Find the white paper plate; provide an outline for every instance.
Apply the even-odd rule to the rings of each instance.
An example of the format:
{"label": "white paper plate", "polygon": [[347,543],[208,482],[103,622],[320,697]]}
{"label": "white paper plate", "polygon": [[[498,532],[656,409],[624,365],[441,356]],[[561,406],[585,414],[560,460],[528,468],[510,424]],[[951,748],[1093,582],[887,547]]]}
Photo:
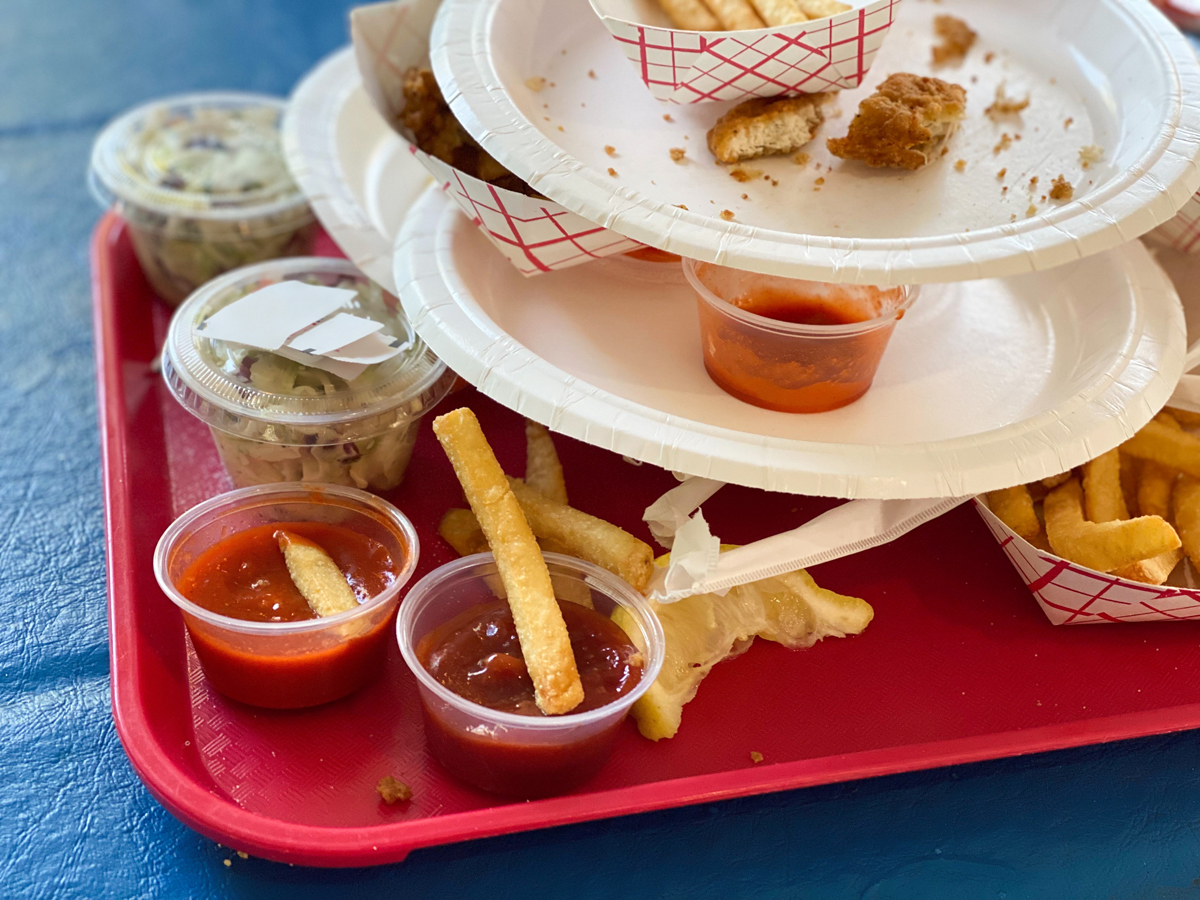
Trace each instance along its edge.
{"label": "white paper plate", "polygon": [[298,84],[291,97],[282,124],[282,141],[287,164],[327,232],[347,256],[373,280],[394,294],[392,251],[393,241],[411,204],[433,180],[374,108],[362,86],[352,47],[347,47],[327,57]]}
{"label": "white paper plate", "polygon": [[[415,204],[397,240],[396,277],[405,311],[422,337],[449,366],[494,399],[563,433],[671,470],[780,491],[841,497],[910,498],[968,495],[1059,473],[1117,445],[1162,407],[1179,377],[1185,350],[1185,322],[1175,290],[1140,242],[1044,273],[926,288],[897,328],[871,391],[851,406],[820,415],[792,415],[763,410],[731,398],[710,382],[701,363],[695,297],[673,267],[613,258],[528,281],[487,248],[486,239],[435,190]],[[658,277],[641,280],[647,268]]]}
{"label": "white paper plate", "polygon": [[[943,3],[905,2],[862,88],[842,93],[836,104],[843,114],[828,121],[806,149],[815,162],[802,169],[787,156],[745,164],[773,179],[739,183],[712,161],[704,136],[728,103],[667,107],[650,97],[618,45],[584,0],[446,0],[437,17],[431,42],[433,69],[459,121],[503,164],[563,206],[629,237],[688,256],[746,269],[820,280],[896,284],[1004,276],[1047,268],[1118,246],[1171,218],[1200,185],[1200,68],[1185,38],[1144,0],[959,0]],[[937,73],[968,88],[968,116],[943,160],[913,174],[873,169],[830,157],[823,140],[844,133],[860,99],[891,71],[930,72],[931,18],[940,13],[957,13],[979,32],[981,38],[962,66]],[[1002,80],[1011,96],[1032,95],[1022,118],[996,125],[982,114]],[[1040,200],[1059,173],[1076,185],[1076,200],[1063,205]],[[1104,162],[1082,170],[1078,150],[1093,143],[1105,149]],[[998,154],[992,150],[1004,132],[1023,137]],[[1026,219],[1032,176],[1040,178],[1031,199],[1041,212]],[[676,165],[668,155],[673,146],[687,149],[687,162]],[[548,80],[537,93],[525,83],[533,76]],[[722,209],[734,213],[734,222],[720,219]]]}

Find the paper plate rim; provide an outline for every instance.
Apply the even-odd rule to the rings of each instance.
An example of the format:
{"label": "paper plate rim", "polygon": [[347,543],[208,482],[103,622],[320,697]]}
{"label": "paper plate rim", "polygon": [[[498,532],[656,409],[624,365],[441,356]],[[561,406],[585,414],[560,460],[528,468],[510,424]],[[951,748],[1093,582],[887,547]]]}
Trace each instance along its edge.
{"label": "paper plate rim", "polygon": [[[440,358],[483,393],[554,430],[635,459],[680,472],[776,491],[846,498],[905,499],[971,495],[1048,476],[1080,464],[1122,442],[1148,421],[1168,399],[1182,371],[1185,348],[1184,314],[1173,286],[1140,242],[1117,251],[1127,256],[1126,269],[1135,283],[1162,292],[1162,309],[1140,316],[1144,329],[1131,361],[1109,377],[1107,388],[1078,404],[1073,412],[1061,417],[1055,409],[1034,417],[1044,424],[1003,436],[1022,422],[989,432],[990,458],[982,462],[981,434],[940,442],[891,445],[817,443],[757,435],[685,419],[615,395],[584,382],[539,357],[501,329],[474,302],[448,259],[456,212],[445,198],[438,202],[428,191],[414,206],[397,239],[395,261],[400,300],[414,326]],[[1033,449],[1015,461],[1013,444],[1018,439]]]}
{"label": "paper plate rim", "polygon": [[587,166],[563,151],[519,112],[492,66],[487,52],[488,36],[500,0],[445,0],[435,18],[430,44],[431,66],[447,101],[460,123],[502,164],[566,208],[630,238],[689,257],[769,274],[826,281],[890,284],[943,282],[1012,275],[1051,267],[1122,245],[1172,218],[1200,186],[1200,62],[1181,33],[1151,5],[1137,0],[1103,0],[1140,28],[1148,45],[1158,47],[1174,91],[1170,100],[1175,114],[1163,125],[1150,150],[1100,192],[1029,219],[971,232],[901,239],[854,239],[781,232],[700,215],[613,185],[605,172]]}

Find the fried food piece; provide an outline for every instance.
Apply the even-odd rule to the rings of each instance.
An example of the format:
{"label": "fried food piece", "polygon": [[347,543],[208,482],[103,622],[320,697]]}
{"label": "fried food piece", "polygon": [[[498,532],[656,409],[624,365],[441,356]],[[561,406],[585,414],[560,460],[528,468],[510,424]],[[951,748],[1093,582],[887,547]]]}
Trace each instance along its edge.
{"label": "fried food piece", "polygon": [[1025,540],[1032,542],[1041,537],[1042,528],[1035,511],[1031,495],[1026,485],[1019,485],[1014,487],[988,492],[987,496],[988,506],[995,515],[1008,527]]}
{"label": "fried food piece", "polygon": [[567,713],[583,700],[583,689],[565,624],[555,594],[550,574],[526,518],[472,411],[461,408],[434,419],[433,430],[451,462],[468,501],[493,552],[512,614],[520,646],[534,687],[536,705],[547,715]]}
{"label": "fried food piece", "polygon": [[454,549],[461,556],[472,555],[476,553],[487,552],[490,548],[475,516],[469,509],[449,509],[439,524],[439,533]]}
{"label": "fried food piece", "polygon": [[1182,475],[1175,484],[1172,499],[1175,515],[1175,522],[1181,538],[1184,551],[1194,567],[1200,570],[1200,479],[1190,475]]}
{"label": "fried food piece", "polygon": [[1004,83],[1000,83],[996,89],[994,102],[984,110],[985,115],[995,122],[1005,116],[1018,114],[1029,106],[1030,98],[1028,94],[1022,99],[1011,98],[1007,96]]}
{"label": "fried food piece", "polygon": [[953,134],[965,112],[966,92],[962,87],[933,78],[903,72],[888,76],[875,93],[862,100],[845,138],[830,138],[826,144],[831,153],[844,159],[856,159],[874,167],[893,167],[915,170],[938,158],[939,152]]}
{"label": "fried food piece", "polygon": [[658,0],[659,5],[663,10],[676,28],[684,30],[699,31],[712,31],[721,30],[721,24],[716,17],[701,0]]}
{"label": "fried food piece", "polygon": [[851,5],[835,0],[797,0],[797,4],[810,21],[832,16],[852,9]]}
{"label": "fried food piece", "polygon": [[706,4],[719,21],[723,30],[745,30],[763,28],[765,24],[747,0],[705,0]]}
{"label": "fried food piece", "polygon": [[1134,519],[1097,523],[1085,521],[1083,511],[1083,492],[1078,481],[1073,478],[1048,494],[1044,502],[1043,509],[1047,536],[1051,547],[1056,554],[1097,571],[1108,572],[1167,553],[1181,546],[1180,538],[1170,524],[1156,516],[1144,516]]}
{"label": "fried food piece", "polygon": [[1200,478],[1200,439],[1178,428],[1178,422],[1174,429],[1163,420],[1155,419],[1148,423],[1133,437],[1121,445],[1121,450],[1132,456],[1153,461],[1178,470],[1185,474]]}
{"label": "fried food piece", "polygon": [[977,38],[977,34],[961,19],[948,15],[937,15],[934,20],[934,32],[942,41],[932,48],[932,62],[936,65],[961,62]]}
{"label": "fried food piece", "polygon": [[1155,585],[1160,585],[1164,583],[1179,562],[1183,558],[1184,552],[1183,548],[1178,548],[1147,560],[1140,561],[1118,569],[1112,573],[1116,576],[1143,583]]}
{"label": "fried food piece", "polygon": [[564,553],[596,564],[624,579],[640,592],[648,586],[653,569],[653,551],[650,546],[613,524],[547,498],[518,479],[509,478],[509,484],[532,530],[539,538],[551,540],[563,548]]}
{"label": "fried food piece", "polygon": [[407,784],[398,780],[393,775],[386,775],[377,783],[376,790],[383,802],[389,805],[410,800],[412,796],[412,790]]}
{"label": "fried food piece", "polygon": [[1050,476],[1041,480],[1041,484],[1048,489],[1052,489],[1064,483],[1073,476],[1073,471],[1069,470],[1054,476]]}
{"label": "fried food piece", "polygon": [[274,535],[284,556],[288,571],[297,589],[318,617],[328,617],[357,608],[359,603],[346,578],[333,560],[320,545],[304,537],[281,529]]}
{"label": "fried food piece", "polygon": [[564,474],[551,434],[545,426],[526,418],[525,429],[527,450],[525,476],[525,483],[555,502],[566,505],[568,500]]}
{"label": "fried food piece", "polygon": [[1086,516],[1089,521],[1099,523],[1129,519],[1129,513],[1126,506],[1120,480],[1120,452],[1115,448],[1084,464],[1082,471],[1082,482],[1085,501]]}
{"label": "fried food piece", "polygon": [[1193,412],[1176,408],[1166,407],[1164,412],[1172,417],[1177,423],[1186,428],[1200,428],[1200,413]]}
{"label": "fried food piece", "polygon": [[1138,511],[1144,515],[1155,515],[1170,520],[1170,502],[1175,482],[1179,475],[1177,470],[1149,460],[1143,460],[1138,474],[1137,493]]}
{"label": "fried food piece", "polygon": [[816,130],[824,120],[823,103],[829,98],[823,94],[811,94],[790,98],[753,98],[735,106],[719,118],[707,135],[708,146],[713,155],[722,163],[731,163],[771,155],[792,153],[811,141]]}
{"label": "fried food piece", "polygon": [[795,0],[750,0],[756,11],[768,26],[779,26],[808,21],[808,17]]}
{"label": "fried food piece", "polygon": [[405,72],[403,83],[404,107],[400,114],[400,124],[410,131],[418,148],[467,174],[506,189],[536,197],[540,195],[488,154],[460,124],[446,103],[431,70],[426,67],[412,66]]}
{"label": "fried food piece", "polygon": [[1072,184],[1066,180],[1064,176],[1061,174],[1052,180],[1049,195],[1050,199],[1058,201],[1069,201],[1073,198],[1074,188]]}

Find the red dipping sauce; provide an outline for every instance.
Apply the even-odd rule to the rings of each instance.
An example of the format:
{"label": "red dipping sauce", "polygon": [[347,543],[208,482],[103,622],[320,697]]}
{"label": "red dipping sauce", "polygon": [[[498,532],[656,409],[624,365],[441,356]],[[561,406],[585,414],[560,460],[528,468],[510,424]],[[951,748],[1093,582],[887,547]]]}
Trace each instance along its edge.
{"label": "red dipping sauce", "polygon": [[[508,602],[498,600],[469,608],[426,634],[416,645],[416,654],[423,667],[442,685],[464,699],[496,711],[534,718],[547,718],[535,704],[533,684],[526,670]],[[439,762],[459,777],[488,791],[525,797],[545,796],[571,789],[592,775],[607,756],[622,720],[569,742],[546,743],[498,741],[488,734],[477,734],[449,725],[426,708],[426,739]],[[641,653],[621,628],[609,618],[584,606],[559,600],[584,690],[584,699],[571,715],[602,708],[633,690],[641,680],[644,663]]]}
{"label": "red dipping sauce", "polygon": [[[388,589],[395,581],[401,568],[381,543],[350,528],[323,522],[287,522],[256,526],[225,537],[197,555],[174,584],[181,595],[198,606],[233,619],[264,623],[295,623],[318,618],[291,579],[276,534],[283,529],[319,544],[341,570],[361,604]],[[252,705],[274,708],[299,708],[327,702],[350,693],[381,673],[395,609],[386,614],[338,625],[331,616],[328,628],[287,633],[283,628],[266,653],[262,638],[242,637],[235,631],[218,630],[188,615],[189,633],[207,678],[224,694]]]}

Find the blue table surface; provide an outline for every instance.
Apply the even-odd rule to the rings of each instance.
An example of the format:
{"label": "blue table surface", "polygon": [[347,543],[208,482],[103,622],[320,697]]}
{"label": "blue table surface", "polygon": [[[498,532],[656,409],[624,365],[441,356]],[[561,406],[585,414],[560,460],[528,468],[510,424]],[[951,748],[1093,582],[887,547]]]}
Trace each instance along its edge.
{"label": "blue table surface", "polygon": [[103,122],[136,102],[173,92],[230,87],[285,94],[316,61],[347,41],[347,0],[62,0],[2,0],[0,15],[0,418],[0,498],[7,527],[0,536],[0,872],[0,896],[27,898],[288,898],[465,896],[486,890],[494,897],[867,898],[1200,898],[1200,732],[1186,733],[804,790],[417,851],[404,864],[361,870],[322,871],[240,858],[179,824],[148,795],[126,760],[110,717],[101,487],[98,455],[87,246],[99,210],[84,188],[90,142]]}

